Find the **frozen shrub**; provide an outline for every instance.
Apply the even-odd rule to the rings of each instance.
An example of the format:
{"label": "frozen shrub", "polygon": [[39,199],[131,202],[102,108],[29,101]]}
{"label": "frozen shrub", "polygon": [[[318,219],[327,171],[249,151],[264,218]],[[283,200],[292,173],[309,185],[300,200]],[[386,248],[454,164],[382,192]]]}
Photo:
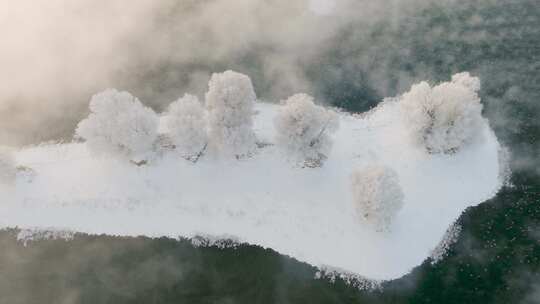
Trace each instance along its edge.
{"label": "frozen shrub", "polygon": [[16,170],[15,161],[12,152],[8,149],[4,147],[0,147],[0,184],[9,184],[15,181],[16,174],[17,168]]}
{"label": "frozen shrub", "polygon": [[97,154],[118,154],[123,155],[136,162],[140,162],[144,160],[152,150],[157,134],[159,119],[157,115],[149,108],[143,106],[139,100],[127,92],[121,92],[113,89],[109,89],[97,94],[93,96],[90,102],[90,115],[79,123],[76,132],[76,136],[86,140],[88,146],[91,151]]}
{"label": "frozen shrub", "polygon": [[391,223],[403,206],[403,202],[404,196],[396,172],[390,168],[382,166],[369,166],[367,167],[353,171],[351,178],[352,194],[354,205],[358,216],[365,222],[377,231],[386,231],[390,229]]}
{"label": "frozen shrub", "polygon": [[471,77],[468,72],[455,74],[450,82],[445,82],[433,87],[424,81],[412,86],[410,91],[404,94],[400,101],[407,126],[414,140],[425,147],[429,153],[443,153],[456,152],[460,147],[469,142],[478,134],[482,121],[481,115],[482,107],[478,93],[481,84],[477,77]]}
{"label": "frozen shrub", "polygon": [[336,113],[314,104],[312,97],[306,94],[295,94],[286,100],[275,118],[274,123],[276,130],[276,142],[286,153],[299,160],[304,162],[304,165],[311,167],[320,166],[322,162],[329,154],[332,146],[332,138],[329,136],[338,129],[339,123],[338,117]]}
{"label": "frozen shrub", "polygon": [[169,131],[170,138],[176,149],[181,155],[187,159],[194,160],[199,158],[206,148],[207,143],[206,122],[205,112],[203,107],[196,96],[187,94],[169,106],[167,121],[167,127]]}
{"label": "frozen shrub", "polygon": [[226,71],[222,73],[214,73],[209,82],[209,90],[206,94],[206,105],[208,112],[209,143],[213,150],[222,155],[240,158],[251,155],[255,148],[255,136],[252,128],[253,124],[254,105],[256,97],[250,78],[248,76],[232,71]]}

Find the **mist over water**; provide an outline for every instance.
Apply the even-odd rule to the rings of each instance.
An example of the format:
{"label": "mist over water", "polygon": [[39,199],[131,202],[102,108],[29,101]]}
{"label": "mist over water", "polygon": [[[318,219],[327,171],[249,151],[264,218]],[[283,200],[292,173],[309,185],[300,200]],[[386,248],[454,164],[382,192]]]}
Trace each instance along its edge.
{"label": "mist over water", "polygon": [[201,1],[143,0],[127,5],[125,1],[14,1],[0,0],[0,145],[23,145],[48,140],[70,140],[77,122],[87,114],[87,105],[92,94],[109,87],[127,90],[158,111],[186,92],[203,95],[211,73],[233,68],[250,76],[260,99],[275,102],[299,91],[314,94],[319,102],[339,106],[351,111],[365,111],[376,105],[382,98],[402,93],[414,82],[424,79],[434,83],[448,79],[452,73],[467,70],[481,78],[484,113],[500,140],[512,151],[513,187],[504,189],[495,199],[467,211],[459,221],[464,228],[457,243],[452,246],[447,258],[435,265],[426,262],[404,278],[387,283],[381,292],[361,292],[339,280],[335,283],[313,279],[315,269],[262,249],[249,246],[240,249],[194,248],[185,241],[76,236],[74,241],[41,241],[27,247],[15,242],[14,232],[2,232],[0,238],[0,303],[96,303],[173,302],[179,300],[194,303],[364,303],[534,303],[538,299],[540,263],[540,185],[537,178],[540,173],[540,34],[540,9],[534,0],[424,1],[338,1],[323,14],[309,10],[310,1],[246,1],[209,0]]}
{"label": "mist over water", "polygon": [[[130,91],[157,111],[162,111],[169,103],[188,92],[203,97],[211,73],[233,68],[252,77],[259,99],[275,103],[297,92],[305,92],[315,96],[318,102],[335,105],[353,111],[366,111],[384,98],[403,93],[414,83],[423,80],[434,82],[447,80],[451,74],[466,70],[481,78],[485,113],[501,138],[514,135],[524,128],[538,128],[538,120],[519,121],[512,118],[515,104],[527,109],[532,117],[539,112],[538,73],[538,13],[533,1],[481,0],[477,1],[449,0],[445,1],[415,0],[362,1],[343,0],[327,3],[323,1],[247,1],[207,0],[203,1],[141,0],[126,6],[124,1],[115,0],[97,5],[91,1],[0,1],[2,46],[0,52],[0,145],[19,145],[35,143],[46,140],[71,140],[76,123],[86,116],[88,103],[92,94],[111,87]],[[538,161],[538,152],[520,144],[517,152],[522,166]]]}
{"label": "mist over water", "polygon": [[[401,28],[406,17],[428,6],[429,0],[403,1],[335,1],[330,5],[323,1],[247,1],[206,0],[202,1],[142,0],[126,5],[123,1],[115,0],[97,5],[91,1],[54,0],[37,2],[24,0],[16,2],[0,1],[2,46],[0,50],[0,80],[3,84],[0,90],[1,143],[18,144],[35,143],[42,140],[64,138],[69,140],[76,122],[84,117],[89,99],[92,94],[109,87],[129,90],[157,110],[162,110],[166,105],[186,92],[202,95],[211,73],[231,69],[250,75],[261,99],[275,102],[298,92],[314,93],[322,102],[333,103],[333,92],[342,90],[319,88],[320,83],[351,83],[361,91],[367,91],[365,98],[372,104],[391,91],[376,79],[369,83],[374,74],[387,74],[383,65],[371,66],[374,54],[381,58],[381,49],[370,50],[375,44],[372,35],[375,28],[389,25],[393,29]],[[386,62],[392,58],[383,55],[381,59]]]}

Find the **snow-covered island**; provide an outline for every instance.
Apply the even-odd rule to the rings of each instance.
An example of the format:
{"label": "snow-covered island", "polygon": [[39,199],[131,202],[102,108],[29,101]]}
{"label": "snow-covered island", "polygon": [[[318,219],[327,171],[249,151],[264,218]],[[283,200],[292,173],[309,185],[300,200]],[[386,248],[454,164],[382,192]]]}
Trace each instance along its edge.
{"label": "snow-covered island", "polygon": [[501,148],[487,121],[481,116],[480,80],[465,73],[455,74],[450,81],[435,85],[421,82],[401,96],[387,99],[370,112],[356,115],[317,105],[313,98],[305,94],[296,94],[278,104],[258,102],[249,77],[232,71],[212,75],[204,102],[188,94],[171,104],[167,112],[159,115],[126,92],[107,90],[94,96],[90,103],[91,115],[79,123],[73,143],[46,144],[18,149],[3,148],[0,152],[0,228],[17,227],[24,229],[54,229],[95,234],[160,237],[198,237],[228,238],[269,248],[324,269],[333,269],[377,280],[393,279],[404,275],[432,254],[450,226],[466,208],[480,203],[494,196],[504,181],[504,166],[500,154]]}

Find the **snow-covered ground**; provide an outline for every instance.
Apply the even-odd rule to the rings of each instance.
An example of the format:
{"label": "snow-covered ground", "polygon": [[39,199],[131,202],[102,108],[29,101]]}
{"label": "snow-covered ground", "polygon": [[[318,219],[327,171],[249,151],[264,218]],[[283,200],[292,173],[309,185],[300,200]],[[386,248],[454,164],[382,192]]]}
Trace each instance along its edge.
{"label": "snow-covered ground", "polygon": [[[198,235],[233,238],[239,241],[271,248],[281,253],[322,268],[340,269],[372,279],[393,279],[405,274],[428,257],[442,239],[445,232],[466,207],[478,204],[493,196],[502,185],[498,160],[499,142],[485,121],[481,137],[455,154],[430,155],[411,142],[401,118],[397,102],[387,101],[367,115],[359,116],[340,114],[340,129],[335,133],[333,151],[322,168],[301,168],[287,161],[274,145],[261,148],[253,158],[238,161],[204,157],[196,164],[186,161],[170,150],[147,165],[138,167],[124,161],[91,157],[84,143],[44,145],[22,149],[16,153],[17,164],[34,170],[18,174],[16,185],[1,189],[0,227],[59,229],[96,234],[131,236],[147,236],[192,237]],[[357,217],[352,201],[350,185],[351,171],[369,164],[382,164],[397,171],[404,195],[404,208],[399,212],[390,232],[382,233],[365,226]],[[255,130],[259,141],[273,142],[273,119],[278,106],[260,103],[256,105]]]}

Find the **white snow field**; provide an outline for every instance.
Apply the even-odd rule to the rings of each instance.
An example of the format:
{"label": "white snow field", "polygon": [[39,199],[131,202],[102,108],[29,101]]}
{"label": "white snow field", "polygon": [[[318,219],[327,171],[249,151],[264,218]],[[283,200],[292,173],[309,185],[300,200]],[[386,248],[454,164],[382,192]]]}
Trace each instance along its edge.
{"label": "white snow field", "polygon": [[[126,161],[92,157],[84,143],[52,144],[25,148],[15,153],[17,165],[33,168],[18,174],[15,184],[4,186],[0,191],[0,228],[17,227],[24,229],[61,229],[92,234],[102,234],[123,236],[180,237],[208,236],[226,238],[270,248],[323,269],[337,269],[375,280],[393,279],[402,276],[425,260],[437,246],[450,226],[467,207],[476,205],[494,196],[502,184],[499,166],[499,144],[487,121],[483,121],[480,138],[453,154],[429,154],[410,141],[396,100],[388,100],[369,113],[356,116],[340,112],[340,128],[334,135],[334,146],[322,168],[301,168],[288,161],[276,146],[261,147],[252,158],[239,160],[202,157],[196,164],[185,160],[172,150],[167,151],[144,166],[136,166]],[[354,208],[350,186],[353,169],[375,164],[390,167],[397,173],[404,195],[404,203],[389,232],[377,232],[361,222]],[[274,139],[273,117],[277,113],[278,105],[258,103],[255,118],[255,132],[259,141],[272,143]]]}

